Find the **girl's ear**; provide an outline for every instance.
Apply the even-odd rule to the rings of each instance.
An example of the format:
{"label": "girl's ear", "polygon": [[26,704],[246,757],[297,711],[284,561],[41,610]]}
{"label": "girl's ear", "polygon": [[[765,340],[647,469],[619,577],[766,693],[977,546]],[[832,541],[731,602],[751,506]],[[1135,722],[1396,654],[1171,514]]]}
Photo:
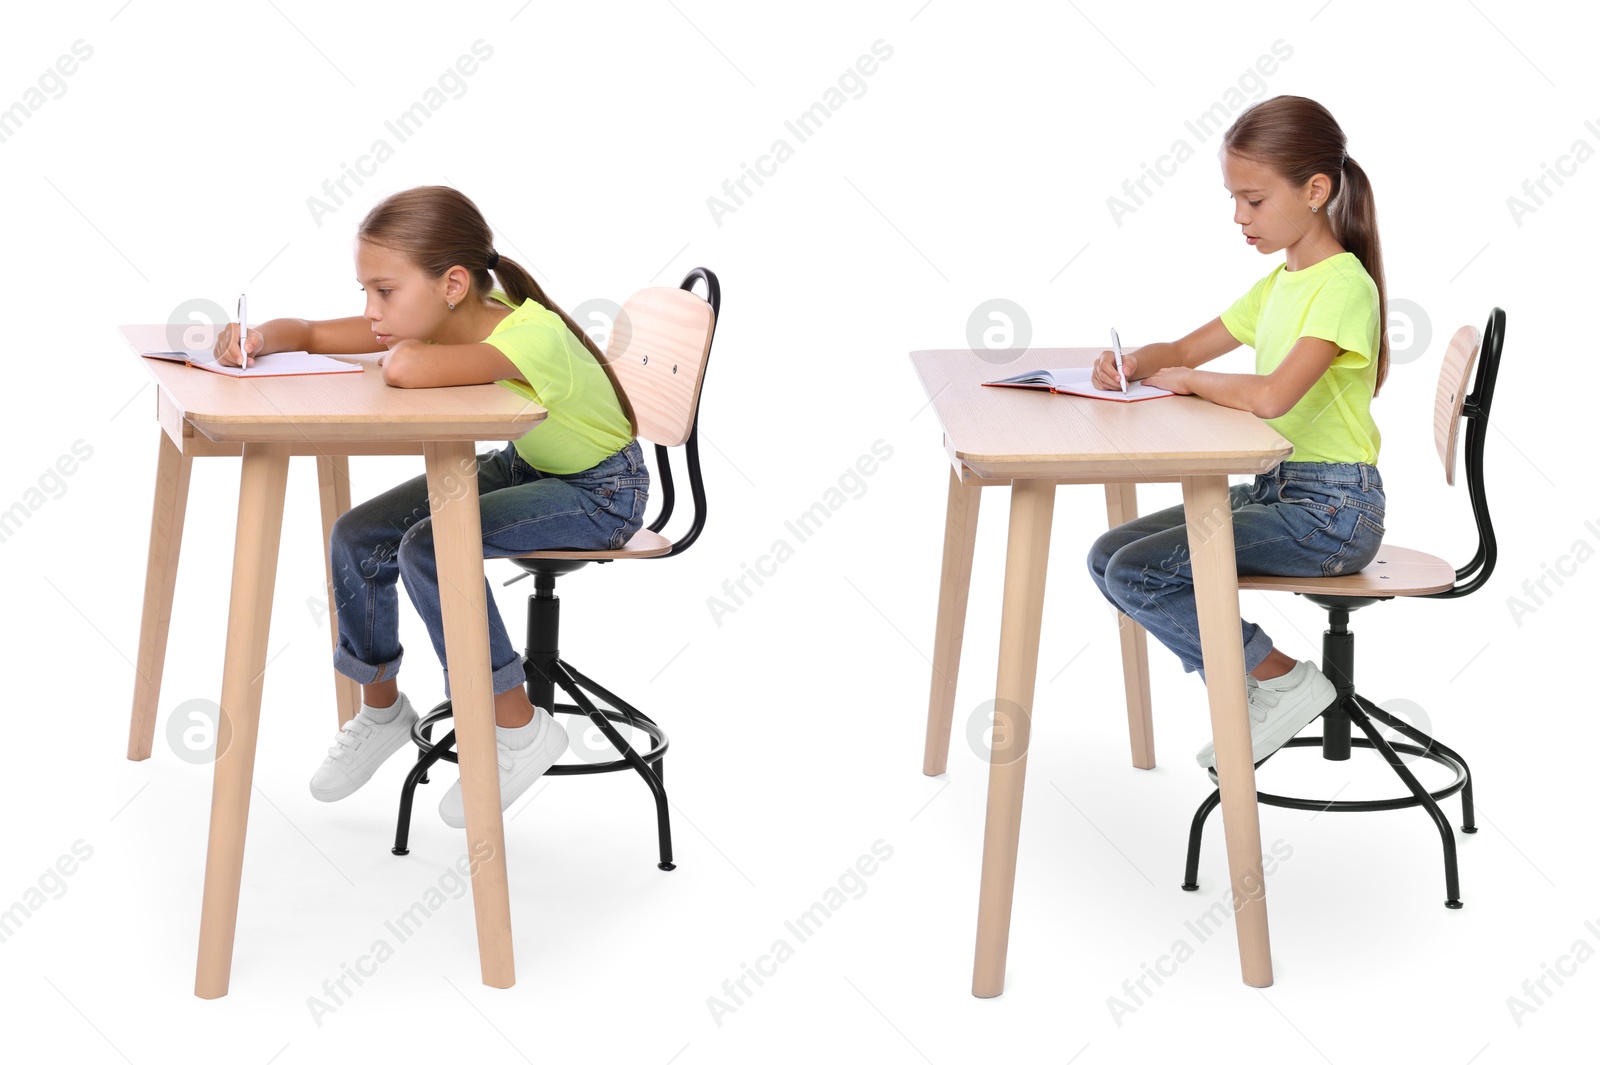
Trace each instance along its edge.
{"label": "girl's ear", "polygon": [[470,274],[465,267],[458,265],[450,267],[445,276],[445,293],[447,301],[459,306],[466,298],[471,289],[471,281]]}
{"label": "girl's ear", "polygon": [[1309,182],[1309,201],[1325,208],[1330,197],[1332,185],[1331,179],[1327,175],[1319,173],[1313,175]]}

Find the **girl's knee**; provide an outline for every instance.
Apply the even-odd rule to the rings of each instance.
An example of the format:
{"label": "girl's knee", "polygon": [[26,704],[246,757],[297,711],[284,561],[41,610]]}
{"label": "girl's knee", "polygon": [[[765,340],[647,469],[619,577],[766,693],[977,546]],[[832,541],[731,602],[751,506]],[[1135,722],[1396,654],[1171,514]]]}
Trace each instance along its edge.
{"label": "girl's knee", "polygon": [[1122,539],[1115,536],[1114,530],[1099,536],[1091,546],[1087,556],[1087,565],[1092,574],[1102,578],[1106,575],[1112,558],[1124,543]]}
{"label": "girl's knee", "polygon": [[335,521],[330,538],[343,543],[354,545],[366,545],[394,539],[400,527],[394,516],[376,504],[378,500],[368,500],[349,509]]}
{"label": "girl's knee", "polygon": [[421,541],[432,542],[432,517],[426,517],[410,525],[404,532],[400,538],[402,549]]}
{"label": "girl's knee", "polygon": [[1103,564],[1102,572],[1108,580],[1126,583],[1135,579],[1147,568],[1145,559],[1129,549],[1134,545],[1128,543],[1123,543],[1114,547],[1107,555]]}
{"label": "girl's knee", "polygon": [[356,510],[347,511],[336,519],[330,532],[330,546],[336,557],[341,554],[361,554],[371,547],[373,538],[370,526]]}
{"label": "girl's knee", "polygon": [[[1169,587],[1184,583],[1180,570],[1183,563],[1174,554],[1154,555],[1147,546],[1142,548],[1136,543],[1126,544],[1113,553],[1106,564],[1105,581],[1109,593],[1120,604],[1146,603]],[[1173,550],[1182,553],[1182,546]]]}
{"label": "girl's knee", "polygon": [[402,568],[414,568],[416,561],[424,556],[431,560],[434,552],[431,517],[422,519],[409,526],[400,538],[396,554]]}

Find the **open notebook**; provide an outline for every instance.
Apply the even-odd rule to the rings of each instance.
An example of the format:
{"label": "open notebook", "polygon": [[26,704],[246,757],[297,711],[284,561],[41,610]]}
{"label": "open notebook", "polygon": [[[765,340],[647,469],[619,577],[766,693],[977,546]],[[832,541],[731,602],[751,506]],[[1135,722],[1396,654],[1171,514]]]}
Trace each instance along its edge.
{"label": "open notebook", "polygon": [[1076,367],[1059,369],[1032,371],[996,381],[982,382],[987,386],[1017,387],[1117,401],[1128,402],[1172,396],[1177,393],[1138,382],[1130,382],[1126,396],[1118,389],[1105,390],[1097,388],[1091,383],[1092,367]]}
{"label": "open notebook", "polygon": [[234,377],[259,377],[364,372],[361,365],[318,354],[313,354],[302,351],[272,353],[251,357],[251,365],[247,368],[219,365],[210,351],[150,351],[140,353],[145,357],[180,362],[209,371]]}

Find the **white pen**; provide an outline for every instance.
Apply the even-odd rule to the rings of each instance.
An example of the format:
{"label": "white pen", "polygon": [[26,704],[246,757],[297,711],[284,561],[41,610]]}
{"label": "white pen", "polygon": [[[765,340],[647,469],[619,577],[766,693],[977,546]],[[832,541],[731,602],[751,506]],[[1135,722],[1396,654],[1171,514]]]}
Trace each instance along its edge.
{"label": "white pen", "polygon": [[245,341],[248,335],[246,294],[241,293],[238,305],[239,335],[239,343],[241,354],[241,368],[248,368],[248,357],[245,346]]}
{"label": "white pen", "polygon": [[1112,345],[1122,393],[1127,395],[1127,380],[1123,373],[1122,351],[1116,330],[1112,327],[1111,331]]}

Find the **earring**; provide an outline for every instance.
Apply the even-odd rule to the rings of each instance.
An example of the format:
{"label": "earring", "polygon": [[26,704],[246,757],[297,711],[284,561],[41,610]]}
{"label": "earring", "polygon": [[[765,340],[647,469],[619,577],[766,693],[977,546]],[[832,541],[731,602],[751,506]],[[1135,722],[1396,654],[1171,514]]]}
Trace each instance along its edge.
{"label": "earring", "polygon": [[1316,213],[1318,210],[1318,206],[1314,205],[1311,207],[1313,213]]}
{"label": "earring", "polygon": [[454,302],[449,302],[451,303],[448,303],[448,307],[452,312],[455,306]]}

